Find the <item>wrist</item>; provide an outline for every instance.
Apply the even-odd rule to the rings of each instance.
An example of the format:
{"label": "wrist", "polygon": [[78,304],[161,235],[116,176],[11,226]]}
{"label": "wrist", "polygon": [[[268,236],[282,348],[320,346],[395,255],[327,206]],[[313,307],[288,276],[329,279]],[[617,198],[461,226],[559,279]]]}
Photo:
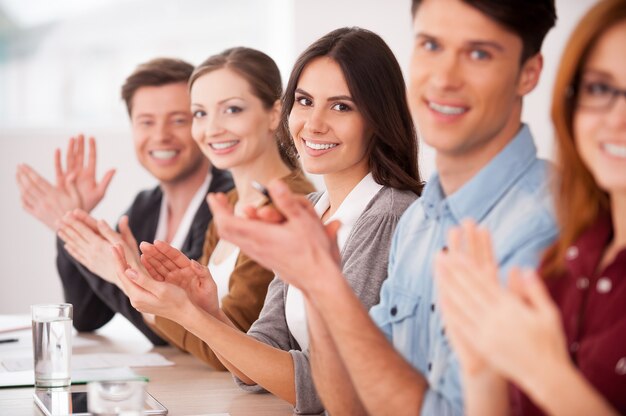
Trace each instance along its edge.
{"label": "wrist", "polygon": [[542,362],[538,360],[541,365],[536,371],[530,371],[526,372],[526,377],[520,379],[518,383],[522,390],[538,404],[542,408],[547,409],[552,402],[563,393],[563,381],[577,376],[577,372],[573,364],[569,361],[546,360],[546,362]]}

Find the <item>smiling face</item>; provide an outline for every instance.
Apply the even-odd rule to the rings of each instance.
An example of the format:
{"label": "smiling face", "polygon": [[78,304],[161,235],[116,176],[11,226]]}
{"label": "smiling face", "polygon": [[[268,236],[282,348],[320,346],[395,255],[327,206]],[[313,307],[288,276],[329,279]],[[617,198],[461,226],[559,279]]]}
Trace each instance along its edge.
{"label": "smiling face", "polygon": [[410,105],[419,130],[425,142],[436,149],[439,156],[459,157],[481,152],[490,147],[496,152],[506,144],[518,131],[520,124],[522,96],[535,87],[541,67],[541,57],[537,56],[529,59],[520,68],[520,59],[523,44],[520,38],[481,12],[459,0],[424,0],[417,10],[414,20],[415,40],[410,76]]}
{"label": "smiling face", "polygon": [[132,98],[131,120],[135,151],[140,164],[162,183],[177,183],[187,178],[207,163],[201,152],[191,136],[191,114],[189,110],[189,94],[185,83],[175,83],[161,86],[145,86],[137,89]]}
{"label": "smiling face", "polygon": [[233,169],[253,162],[265,152],[275,151],[277,146],[274,134],[279,122],[280,110],[278,104],[267,110],[260,99],[254,95],[247,80],[232,70],[223,68],[207,73],[196,79],[191,88],[193,122],[192,133],[201,150],[216,167],[223,169]]}
{"label": "smiling face", "polygon": [[366,148],[371,135],[364,119],[351,97],[349,89],[340,66],[329,57],[321,57],[313,60],[306,65],[298,81],[294,96],[295,100],[289,118],[289,129],[300,157],[304,170],[310,173],[327,175],[332,174],[352,175],[357,181],[365,176],[369,170]]}
{"label": "smiling face", "polygon": [[609,95],[610,87],[624,91],[626,87],[626,56],[623,52],[623,42],[626,37],[626,21],[622,21],[605,32],[592,50],[583,68],[579,90],[579,104],[574,113],[574,132],[575,142],[580,156],[600,187],[608,192],[626,192],[626,98],[622,95],[615,100],[610,108],[587,108],[583,106],[586,101],[597,101],[600,95]]}

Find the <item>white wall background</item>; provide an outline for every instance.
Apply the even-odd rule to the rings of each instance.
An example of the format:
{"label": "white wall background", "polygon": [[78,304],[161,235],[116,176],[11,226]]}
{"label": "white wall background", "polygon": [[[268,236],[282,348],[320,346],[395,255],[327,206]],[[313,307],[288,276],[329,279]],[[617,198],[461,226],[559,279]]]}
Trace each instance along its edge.
{"label": "white wall background", "polygon": [[[245,45],[263,50],[276,60],[286,81],[294,58],[310,43],[330,30],[343,26],[360,26],[377,32],[387,41],[405,70],[408,66],[412,42],[409,0],[323,0],[309,1],[287,0],[180,0],[99,0],[96,8],[87,8],[84,1],[72,13],[60,14],[57,7],[22,22],[23,27],[10,31],[0,30],[0,185],[3,197],[0,207],[0,313],[26,313],[31,303],[62,301],[62,294],[54,263],[55,256],[54,235],[42,225],[22,211],[14,176],[17,163],[28,163],[49,178],[53,177],[52,157],[55,148],[64,147],[69,136],[81,132],[98,138],[99,173],[110,167],[116,167],[118,171],[105,199],[93,214],[113,223],[126,208],[138,190],[153,186],[155,182],[135,162],[124,106],[119,97],[119,89],[126,75],[139,63],[157,56],[180,57],[196,64],[210,55],[232,46]],[[549,34],[544,47],[545,68],[540,85],[526,100],[524,118],[530,124],[536,136],[541,155],[550,157],[552,149],[552,131],[549,119],[549,107],[551,87],[564,42],[578,19],[595,0],[557,0],[559,19],[556,29]],[[422,147],[422,172],[427,178],[433,169],[432,150]],[[23,8],[41,10],[48,0],[15,0]],[[12,11],[11,0],[0,0],[0,23]]]}

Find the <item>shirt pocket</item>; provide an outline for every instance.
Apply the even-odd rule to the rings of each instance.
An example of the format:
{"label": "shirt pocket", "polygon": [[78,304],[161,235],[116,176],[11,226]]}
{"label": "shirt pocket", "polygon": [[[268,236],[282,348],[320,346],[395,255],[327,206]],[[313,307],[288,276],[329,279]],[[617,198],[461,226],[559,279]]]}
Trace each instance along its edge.
{"label": "shirt pocket", "polygon": [[421,296],[409,296],[404,293],[395,293],[392,302],[389,303],[387,314],[388,322],[391,332],[391,339],[394,346],[404,357],[415,366],[419,366],[418,363],[423,363],[426,351],[427,321],[420,320],[421,306]]}

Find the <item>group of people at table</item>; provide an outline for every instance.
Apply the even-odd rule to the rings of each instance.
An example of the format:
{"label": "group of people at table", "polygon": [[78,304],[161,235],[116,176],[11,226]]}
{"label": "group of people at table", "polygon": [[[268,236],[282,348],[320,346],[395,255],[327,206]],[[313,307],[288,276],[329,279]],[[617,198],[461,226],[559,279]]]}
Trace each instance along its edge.
{"label": "group of people at table", "polygon": [[[626,14],[625,0],[601,0],[579,21],[564,50],[554,85],[551,114],[556,136],[556,163],[538,159],[530,128],[521,121],[523,98],[537,86],[542,70],[541,42],[557,20],[554,0],[412,0],[414,44],[407,88],[394,54],[377,34],[361,28],[339,28],[316,40],[297,58],[284,92],[277,64],[264,52],[237,46],[210,57],[195,68],[182,60],[158,58],[139,65],[122,86],[138,162],[160,182],[156,188],[139,193],[115,228],[89,214],[104,196],[115,171],[96,177],[96,143],[80,135],[70,139],[63,164],[60,149],[55,153],[56,179],[52,184],[27,165],[18,165],[17,178],[24,209],[59,235],[57,265],[66,300],[74,305],[74,325],[78,331],[95,331],[120,312],[155,345],[172,344],[217,370],[229,370],[240,387],[253,392],[267,391],[293,404],[295,414],[490,415],[514,414],[607,415],[626,413]],[[436,173],[424,183],[418,168],[418,136],[436,150]],[[325,191],[316,192],[304,173],[323,175]],[[260,193],[251,183],[265,184],[269,194]]]}

